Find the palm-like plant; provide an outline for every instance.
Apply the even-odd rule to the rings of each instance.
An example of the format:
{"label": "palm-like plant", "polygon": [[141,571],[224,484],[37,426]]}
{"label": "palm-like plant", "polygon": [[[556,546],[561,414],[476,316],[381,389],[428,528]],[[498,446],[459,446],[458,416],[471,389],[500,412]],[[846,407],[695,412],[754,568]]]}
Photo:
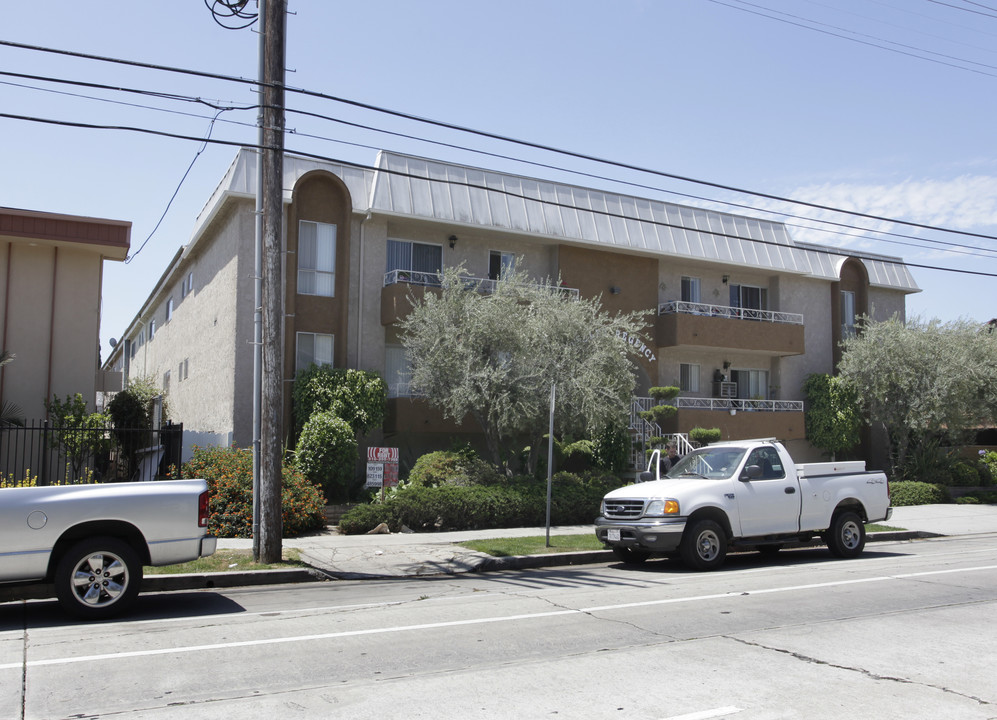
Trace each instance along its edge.
{"label": "palm-like plant", "polygon": [[[22,415],[22,411],[17,405],[8,402],[0,403],[0,426],[7,425],[15,425],[20,426],[24,424]],[[12,361],[17,356],[3,349],[0,353],[0,368]]]}

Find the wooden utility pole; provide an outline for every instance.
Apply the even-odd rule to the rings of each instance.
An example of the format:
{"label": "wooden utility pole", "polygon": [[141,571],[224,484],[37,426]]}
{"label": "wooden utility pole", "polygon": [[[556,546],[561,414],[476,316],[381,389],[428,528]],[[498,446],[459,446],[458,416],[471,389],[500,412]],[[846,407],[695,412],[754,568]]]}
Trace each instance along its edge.
{"label": "wooden utility pole", "polygon": [[262,277],[262,371],[259,470],[259,543],[253,542],[257,562],[269,563],[280,562],[282,553],[282,490],[283,340],[283,274],[282,267],[284,87],[286,17],[286,0],[265,0],[261,5],[264,38],[263,83],[261,99],[263,107],[262,187],[257,190],[262,193],[263,272]]}

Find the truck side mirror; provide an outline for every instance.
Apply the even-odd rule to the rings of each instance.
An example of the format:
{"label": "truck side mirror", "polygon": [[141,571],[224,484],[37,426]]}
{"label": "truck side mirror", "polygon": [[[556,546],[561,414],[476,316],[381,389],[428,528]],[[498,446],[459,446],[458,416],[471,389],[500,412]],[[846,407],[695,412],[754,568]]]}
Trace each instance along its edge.
{"label": "truck side mirror", "polygon": [[763,473],[763,468],[759,465],[747,465],[744,469],[739,479],[742,482],[746,482],[752,479],[756,479],[761,477]]}
{"label": "truck side mirror", "polygon": [[642,471],[639,476],[639,482],[647,482],[652,481],[656,479],[655,474],[650,471]]}

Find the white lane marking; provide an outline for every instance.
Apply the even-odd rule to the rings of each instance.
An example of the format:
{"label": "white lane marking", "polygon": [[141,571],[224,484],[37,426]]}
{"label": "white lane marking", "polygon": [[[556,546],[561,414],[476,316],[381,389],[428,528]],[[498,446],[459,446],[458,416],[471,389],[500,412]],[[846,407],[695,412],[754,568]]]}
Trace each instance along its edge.
{"label": "white lane marking", "polygon": [[[339,638],[444,628],[564,616],[668,604],[698,602],[709,600],[844,586],[856,584],[888,581],[940,575],[997,570],[997,565],[930,571],[803,585],[799,585],[748,591],[732,591],[724,593],[575,609],[412,625],[377,628],[288,637],[137,651],[30,661],[26,662],[26,667],[36,667],[165,655],[171,655],[214,650],[304,642]],[[0,664],[0,671],[24,667],[22,663]]]}
{"label": "white lane marking", "polygon": [[707,720],[741,712],[741,708],[732,706],[718,708],[685,714],[678,716],[672,716],[662,720]]}

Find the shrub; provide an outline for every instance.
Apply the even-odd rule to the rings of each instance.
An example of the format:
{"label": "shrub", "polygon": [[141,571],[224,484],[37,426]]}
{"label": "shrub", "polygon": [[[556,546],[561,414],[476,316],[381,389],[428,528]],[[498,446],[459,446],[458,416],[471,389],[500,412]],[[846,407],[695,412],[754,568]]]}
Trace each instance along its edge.
{"label": "shrub", "polygon": [[984,451],[980,450],[979,469],[981,480],[981,484],[987,486],[997,483],[997,451]]}
{"label": "shrub", "polygon": [[[209,532],[215,536],[248,538],[252,536],[252,450],[246,449],[213,447],[207,448],[195,447],[193,458],[181,467],[181,478],[202,478],[207,481],[210,495],[209,506]],[[291,536],[320,529],[325,526],[324,509],[325,501],[320,491],[306,480],[302,474],[285,464],[282,479],[282,519],[284,536]]]}
{"label": "shrub", "polygon": [[976,467],[964,461],[958,461],[953,464],[951,470],[951,480],[950,484],[955,486],[972,487],[979,486],[981,482],[980,474]]}
{"label": "shrub", "polygon": [[956,502],[974,503],[997,504],[997,492],[993,491],[976,490],[957,500]]}
{"label": "shrub", "polygon": [[611,473],[619,473],[626,469],[629,461],[629,454],[631,443],[630,435],[624,426],[611,425],[606,427],[594,440],[593,449],[593,459],[595,466]]}
{"label": "shrub", "polygon": [[934,484],[916,481],[899,481],[890,484],[891,503],[894,507],[947,503],[951,501],[948,490],[943,484]]}
{"label": "shrub", "polygon": [[[355,507],[345,514],[340,523],[340,530],[347,534],[364,533],[384,522],[395,532],[404,526],[416,531],[427,531],[536,526],[546,524],[546,483],[522,476],[490,485],[464,485],[444,484],[433,486],[411,483],[398,487],[386,497],[384,503]],[[578,475],[561,472],[552,477],[551,523],[560,525],[590,523],[598,515],[599,505],[605,493],[622,483],[615,475],[592,474]]]}
{"label": "shrub", "polygon": [[468,486],[478,484],[491,484],[499,481],[503,478],[494,466],[480,459],[472,449],[468,448],[455,451],[438,451],[425,454],[418,459],[409,474],[406,484],[420,486],[433,487],[446,484]]}
{"label": "shrub", "polygon": [[347,422],[356,434],[363,435],[382,424],[385,416],[387,397],[387,385],[377,373],[352,369],[332,368],[326,365],[318,366],[313,364],[297,373],[293,387],[293,411],[296,435],[302,431],[304,426],[313,414],[324,411],[331,411]]}
{"label": "shrub", "polygon": [[302,429],[295,452],[296,467],[310,482],[322,488],[327,498],[338,500],[346,500],[353,489],[358,452],[356,436],[349,424],[331,411],[322,411],[312,415]]}
{"label": "shrub", "polygon": [[695,427],[690,430],[689,437],[692,442],[702,446],[717,442],[721,439],[722,435],[720,428],[709,428]]}

